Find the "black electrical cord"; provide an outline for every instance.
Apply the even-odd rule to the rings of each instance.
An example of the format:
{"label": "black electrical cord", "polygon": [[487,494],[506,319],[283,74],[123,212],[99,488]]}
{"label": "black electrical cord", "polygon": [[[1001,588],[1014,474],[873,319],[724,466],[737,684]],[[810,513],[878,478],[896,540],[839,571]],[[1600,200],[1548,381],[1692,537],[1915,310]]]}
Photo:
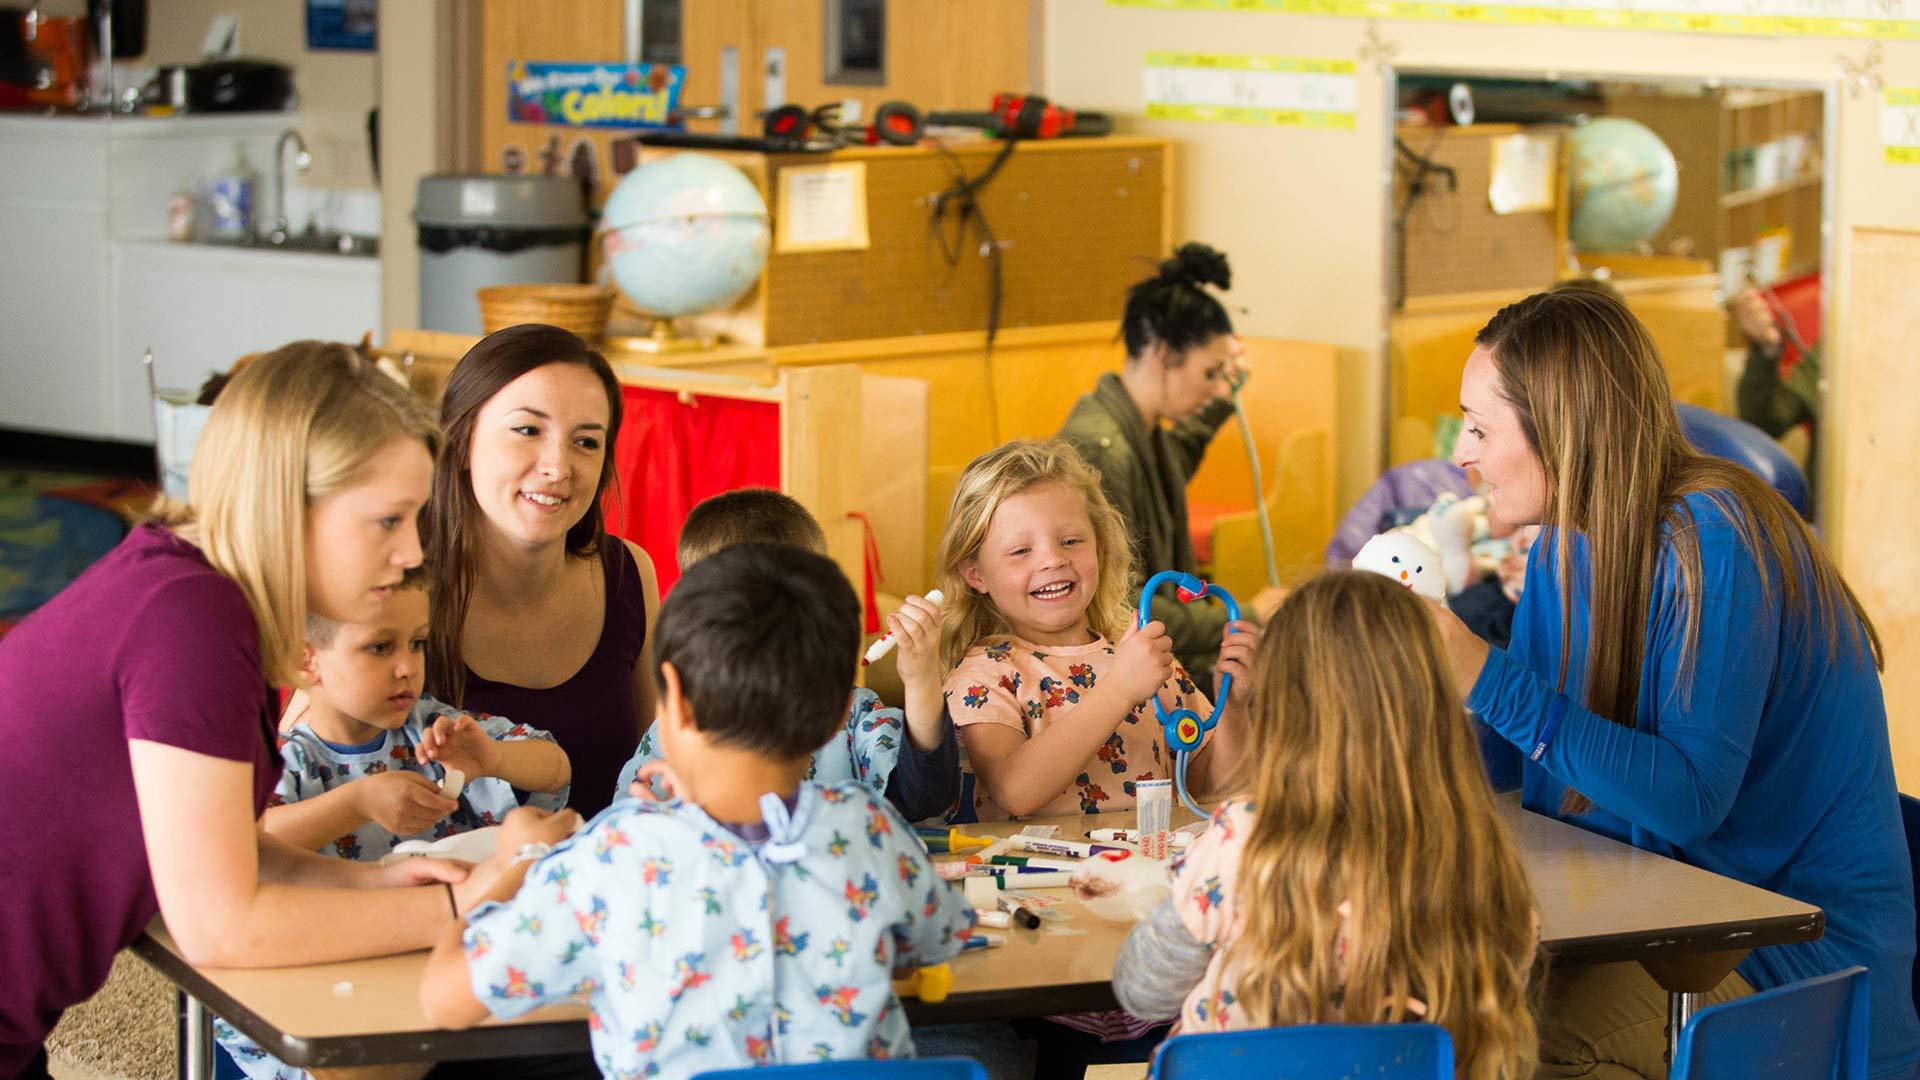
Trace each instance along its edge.
{"label": "black electrical cord", "polygon": [[[943,258],[950,269],[958,266],[963,255],[966,227],[970,221],[977,225],[989,264],[989,302],[986,335],[987,351],[991,353],[1000,321],[1003,293],[1002,252],[987,217],[976,196],[996,177],[1013,153],[1018,141],[1009,137],[987,167],[976,177],[968,178],[956,155],[941,142],[934,142],[953,175],[952,185],[934,197],[930,214],[930,225],[940,246]],[[950,241],[944,225],[949,208],[954,211],[953,233]]]}
{"label": "black electrical cord", "polygon": [[1426,192],[1429,178],[1436,174],[1444,176],[1449,194],[1458,192],[1457,172],[1453,167],[1438,163],[1429,156],[1446,129],[1442,128],[1436,131],[1424,154],[1415,151],[1396,135],[1394,142],[1397,157],[1406,159],[1396,163],[1396,168],[1411,168],[1413,173],[1406,183],[1405,196],[1394,217],[1395,266],[1394,310],[1400,309],[1405,301],[1407,285],[1407,223],[1414,206]]}

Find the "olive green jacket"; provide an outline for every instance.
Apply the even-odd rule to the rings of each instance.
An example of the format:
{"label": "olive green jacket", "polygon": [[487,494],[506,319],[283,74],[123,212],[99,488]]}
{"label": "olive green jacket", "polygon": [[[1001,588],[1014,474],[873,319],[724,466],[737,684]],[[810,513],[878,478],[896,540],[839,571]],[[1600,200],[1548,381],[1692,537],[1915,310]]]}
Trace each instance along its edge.
{"label": "olive green jacket", "polygon": [[[1196,417],[1152,431],[1116,374],[1102,374],[1093,392],[1078,399],[1060,433],[1101,476],[1104,493],[1124,519],[1134,551],[1134,590],[1139,588],[1150,574],[1164,570],[1199,573],[1189,529],[1186,489],[1217,430],[1233,412],[1230,401],[1212,402]],[[1225,609],[1214,603],[1180,604],[1167,589],[1154,598],[1152,615],[1167,626],[1177,656],[1199,685],[1211,693],[1211,676],[1226,623]]]}

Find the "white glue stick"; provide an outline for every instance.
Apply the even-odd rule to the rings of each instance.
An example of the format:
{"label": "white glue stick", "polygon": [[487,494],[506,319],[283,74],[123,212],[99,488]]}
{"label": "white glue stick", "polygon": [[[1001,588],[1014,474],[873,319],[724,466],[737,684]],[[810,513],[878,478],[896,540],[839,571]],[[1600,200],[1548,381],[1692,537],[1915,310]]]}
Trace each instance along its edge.
{"label": "white glue stick", "polygon": [[976,912],[977,921],[980,926],[998,929],[1004,929],[1011,926],[1012,918],[1010,912],[998,910]]}
{"label": "white glue stick", "polygon": [[[862,659],[862,666],[868,666],[884,657],[898,644],[891,629],[869,646]],[[937,606],[945,600],[943,594],[938,588],[928,592],[923,598]]]}
{"label": "white glue stick", "polygon": [[1137,828],[1141,853],[1150,859],[1164,861],[1169,857],[1171,848],[1170,829],[1171,810],[1173,798],[1172,781],[1167,779],[1157,779],[1136,782]]}

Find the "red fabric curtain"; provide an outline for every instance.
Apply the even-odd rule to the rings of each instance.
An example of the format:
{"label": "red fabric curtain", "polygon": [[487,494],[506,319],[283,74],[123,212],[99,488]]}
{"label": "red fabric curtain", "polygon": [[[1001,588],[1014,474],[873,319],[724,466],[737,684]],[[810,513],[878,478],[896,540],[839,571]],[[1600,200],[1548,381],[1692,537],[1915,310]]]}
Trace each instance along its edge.
{"label": "red fabric curtain", "polygon": [[682,523],[693,506],[714,494],[745,487],[780,487],[780,411],[777,403],[692,395],[684,405],[675,392],[628,386],[622,388],[625,412],[619,439],[614,449],[617,486],[607,494],[607,516],[610,530],[639,544],[653,557],[663,597],[678,578],[677,541]]}

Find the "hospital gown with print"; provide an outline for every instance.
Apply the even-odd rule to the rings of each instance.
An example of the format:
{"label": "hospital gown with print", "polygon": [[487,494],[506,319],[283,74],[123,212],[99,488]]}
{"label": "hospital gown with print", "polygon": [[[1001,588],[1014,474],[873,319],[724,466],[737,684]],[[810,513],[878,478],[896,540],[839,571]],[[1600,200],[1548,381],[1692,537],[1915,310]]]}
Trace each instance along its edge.
{"label": "hospital gown with print", "polygon": [[892,970],[943,962],[957,953],[976,918],[960,894],[939,878],[910,828],[885,800],[863,785],[801,783],[791,807],[771,794],[761,797],[766,839],[751,844],[689,802],[617,801],[582,831],[530,867],[518,894],[508,904],[485,903],[470,916],[464,938],[472,992],[497,1018],[510,1018],[542,1005],[571,999],[588,1003],[594,1060],[607,1077],[690,1076],[705,1070],[778,1063],[912,1056],[908,1022],[892,989]]}
{"label": "hospital gown with print", "polygon": [[[379,740],[351,748],[324,741],[305,724],[297,725],[278,740],[284,771],[268,807],[309,800],[359,778],[394,770],[412,771],[440,783],[445,771],[439,764],[418,762],[416,751],[429,727],[442,716],[462,716],[462,712],[423,695],[400,728],[384,732]],[[322,853],[356,861],[378,861],[407,839],[429,841],[499,823],[506,813],[522,803],[521,794],[501,779],[487,777],[468,780],[462,788],[458,809],[425,831],[398,836],[371,821],[317,849]],[[305,1080],[307,1071],[280,1062],[224,1021],[215,1020],[216,1038],[250,1080]],[[555,740],[548,733],[501,717],[474,715],[475,721],[496,741]],[[564,807],[570,789],[565,785],[551,792],[525,794],[524,804],[551,811]]]}

